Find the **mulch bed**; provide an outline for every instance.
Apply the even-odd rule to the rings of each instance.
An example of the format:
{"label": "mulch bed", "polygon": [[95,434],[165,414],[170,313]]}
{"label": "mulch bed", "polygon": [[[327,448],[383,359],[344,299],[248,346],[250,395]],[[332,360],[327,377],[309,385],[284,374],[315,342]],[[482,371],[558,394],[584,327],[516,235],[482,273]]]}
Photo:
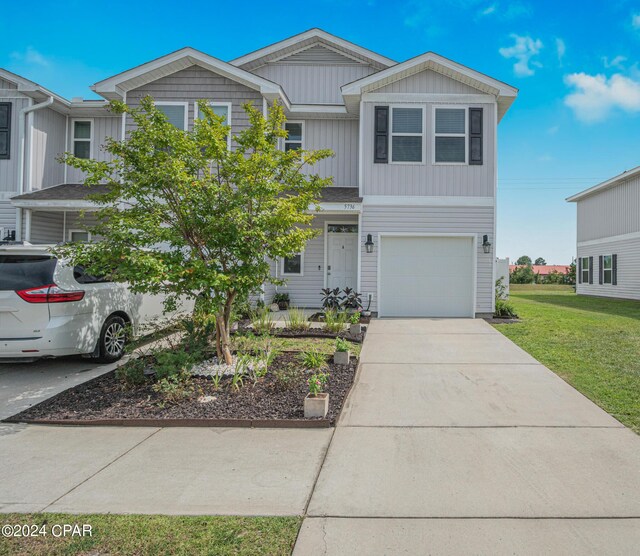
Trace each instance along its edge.
{"label": "mulch bed", "polygon": [[[333,425],[341,410],[344,401],[353,383],[356,372],[357,360],[352,357],[349,366],[340,366],[329,363],[329,379],[325,390],[330,394],[329,411],[326,420],[304,420],[303,401],[308,391],[306,381],[309,375],[303,372],[285,388],[276,378],[276,371],[288,366],[300,368],[297,352],[283,352],[276,357],[267,376],[254,384],[247,380],[244,386],[237,390],[231,389],[230,378],[223,379],[217,391],[210,378],[193,377],[194,394],[175,403],[167,403],[161,394],[153,391],[152,382],[134,388],[124,388],[113,371],[63,392],[10,418],[9,422],[66,422],[70,424],[119,424],[118,420],[127,420],[126,424],[163,426],[163,420],[169,427],[178,424],[216,426],[215,420],[223,420],[217,426],[278,426],[277,421],[290,421],[293,426],[308,426]],[[214,401],[202,403],[197,400],[202,396],[214,396]],[[193,420],[208,420],[199,423]]]}

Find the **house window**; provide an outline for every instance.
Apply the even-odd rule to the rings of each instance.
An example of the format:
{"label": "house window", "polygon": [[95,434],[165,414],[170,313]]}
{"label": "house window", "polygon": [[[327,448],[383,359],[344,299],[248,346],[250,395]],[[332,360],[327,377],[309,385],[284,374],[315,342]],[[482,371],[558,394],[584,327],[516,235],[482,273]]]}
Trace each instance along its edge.
{"label": "house window", "polygon": [[613,279],[613,268],[612,259],[613,259],[612,255],[604,255],[602,261],[603,259],[603,280],[604,284],[612,284],[613,282],[612,277]]}
{"label": "house window", "polygon": [[405,108],[393,107],[391,111],[391,161],[403,163],[412,162],[422,163],[423,141],[423,112],[422,108]]}
{"label": "house window", "polygon": [[[209,104],[215,114],[224,118],[223,123],[224,125],[231,126],[232,103],[228,102],[209,102]],[[203,115],[196,101],[194,108],[194,112],[197,116],[198,119],[202,119]],[[231,133],[226,137],[229,151],[231,147]]]}
{"label": "house window", "polygon": [[73,153],[77,158],[86,159],[91,158],[92,154],[93,124],[92,120],[73,120]]}
{"label": "house window", "polygon": [[589,269],[590,271],[589,264],[589,257],[582,257],[581,262],[581,273],[582,283],[589,283]]}
{"label": "house window", "polygon": [[281,266],[282,275],[303,276],[304,255],[303,253],[299,253],[291,257],[284,257],[282,260],[282,268]]}
{"label": "house window", "polygon": [[0,159],[10,159],[11,129],[11,110],[12,104],[9,102],[0,102]]}
{"label": "house window", "polygon": [[178,129],[185,130],[188,128],[187,111],[188,103],[184,102],[156,102],[155,107],[164,114],[168,121]]}
{"label": "house window", "polygon": [[76,229],[74,230],[69,230],[68,237],[69,235],[69,241],[74,242],[83,242],[85,243],[91,241],[91,235],[88,231]]}
{"label": "house window", "polygon": [[466,109],[462,108],[435,108],[434,158],[434,163],[447,164],[465,164],[467,160],[467,136]]}
{"label": "house window", "polygon": [[288,133],[287,137],[284,141],[284,151],[295,150],[299,150],[304,148],[304,122],[294,122],[290,121],[285,123],[285,129]]}

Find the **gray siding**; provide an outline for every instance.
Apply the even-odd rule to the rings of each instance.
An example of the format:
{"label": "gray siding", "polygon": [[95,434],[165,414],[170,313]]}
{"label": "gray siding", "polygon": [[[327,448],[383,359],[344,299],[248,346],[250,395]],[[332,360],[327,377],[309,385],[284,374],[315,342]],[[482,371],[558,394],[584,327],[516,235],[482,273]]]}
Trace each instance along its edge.
{"label": "gray siding", "polygon": [[17,85],[14,82],[10,81],[0,78],[0,89],[17,89]]}
{"label": "gray siding", "polygon": [[66,211],[66,218],[63,211],[33,211],[31,219],[31,243],[36,244],[54,244],[59,242],[68,240],[68,231],[72,229],[86,229],[96,223],[95,215],[90,212],[85,212],[83,217],[80,212]]}
{"label": "gray siding", "polygon": [[[255,108],[262,112],[263,98],[259,92],[208,70],[195,65],[160,79],[127,93],[127,104],[134,107],[139,105],[140,100],[147,95],[159,101],[182,101],[189,102],[188,109],[189,126],[193,126],[194,102],[200,100],[207,100],[232,103],[232,134],[236,134],[243,129],[247,128],[249,123],[247,115],[242,106],[248,102],[252,102]],[[132,128],[132,122],[128,119],[127,126],[128,130]]]}
{"label": "gray siding", "polygon": [[5,228],[6,231],[12,230],[16,230],[16,210],[7,198],[0,198],[0,228]]}
{"label": "gray siding", "polygon": [[[122,121],[121,117],[105,117],[85,118],[93,120],[93,158],[100,161],[108,161],[112,157],[102,149],[106,137],[120,138],[122,127]],[[85,178],[84,172],[68,166],[67,171],[66,183],[82,183]],[[68,143],[67,150],[73,152],[73,122],[74,118],[69,117]],[[78,117],[79,120],[84,118]]]}
{"label": "gray siding", "polygon": [[477,94],[482,92],[468,85],[441,74],[432,70],[425,70],[371,91],[378,93],[438,93],[461,94]]}
{"label": "gray siding", "polygon": [[577,242],[586,241],[631,233],[640,232],[640,175],[577,202]]}
{"label": "gray siding", "polygon": [[300,64],[270,63],[254,70],[255,74],[275,82],[281,85],[292,103],[299,104],[335,104],[342,105],[343,101],[340,90],[341,86],[371,74],[375,71],[371,66],[364,64],[340,65],[322,65]]}
{"label": "gray siding", "polygon": [[[277,286],[277,291],[289,293],[292,305],[302,307],[321,307],[321,290],[324,286],[325,281],[324,238],[324,230],[325,222],[342,222],[357,223],[357,215],[322,215],[315,217],[312,227],[320,231],[319,235],[307,244],[304,254],[304,268],[302,277],[287,277],[287,284],[283,286]],[[269,302],[272,299],[265,296],[265,301]]]}
{"label": "gray siding", "polygon": [[423,164],[373,164],[373,146],[374,130],[373,126],[374,106],[386,104],[366,102],[364,106],[363,141],[363,195],[464,196],[472,196],[493,197],[497,170],[494,163],[496,129],[494,124],[495,104],[476,104],[470,105],[484,108],[483,127],[483,156],[484,164],[475,166],[465,165],[433,165],[433,142],[434,128],[432,103],[411,104],[410,106],[422,106],[426,113],[426,123],[423,139]]}
{"label": "gray siding", "polygon": [[305,171],[309,173],[317,173],[324,177],[333,177],[333,183],[337,186],[358,187],[358,120],[333,120],[323,119],[321,120],[305,120],[305,148],[312,150],[329,148],[334,152],[334,156],[324,160]]}
{"label": "gray siding", "polygon": [[[578,257],[587,257],[592,256],[594,265],[593,274],[593,284],[583,283],[577,283],[577,294],[640,300],[640,236],[630,239],[604,242],[593,245],[578,245]],[[617,285],[607,284],[599,285],[599,256],[617,254]]]}
{"label": "gray siding", "polygon": [[[12,104],[10,160],[0,160],[0,192],[17,192],[19,187],[18,180],[19,176],[18,167],[18,152],[19,148],[18,127],[20,110],[29,106],[29,99],[25,98],[12,98],[3,100],[13,103]],[[0,102],[4,99],[0,98]]]}
{"label": "gray siding", "polygon": [[64,165],[55,160],[65,152],[65,128],[67,117],[49,108],[36,111],[33,115],[33,125],[31,139],[31,158],[30,181],[29,190],[36,190],[64,183]]}
{"label": "gray siding", "polygon": [[427,233],[475,233],[478,239],[476,313],[492,313],[494,296],[494,272],[493,268],[494,258],[493,254],[485,254],[481,246],[483,234],[493,235],[494,221],[494,207],[474,207],[376,206],[364,205],[362,216],[362,228],[360,232],[361,264],[361,290],[363,302],[366,303],[368,293],[373,294],[371,310],[377,312],[377,282],[378,250],[374,246],[374,253],[367,254],[364,249],[364,242],[367,234],[372,234],[375,243],[378,244],[378,232]]}

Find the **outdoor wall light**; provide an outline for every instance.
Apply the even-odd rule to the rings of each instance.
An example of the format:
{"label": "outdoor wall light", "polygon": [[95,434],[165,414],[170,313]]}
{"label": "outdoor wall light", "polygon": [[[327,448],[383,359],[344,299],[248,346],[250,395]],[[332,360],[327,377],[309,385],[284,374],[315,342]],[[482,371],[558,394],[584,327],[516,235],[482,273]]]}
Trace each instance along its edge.
{"label": "outdoor wall light", "polygon": [[490,243],[488,239],[488,235],[483,235],[483,241],[482,245],[484,253],[490,253],[492,244]]}
{"label": "outdoor wall light", "polygon": [[372,235],[368,233],[367,237],[367,241],[365,243],[366,252],[368,253],[372,253],[373,251],[374,244],[372,240]]}

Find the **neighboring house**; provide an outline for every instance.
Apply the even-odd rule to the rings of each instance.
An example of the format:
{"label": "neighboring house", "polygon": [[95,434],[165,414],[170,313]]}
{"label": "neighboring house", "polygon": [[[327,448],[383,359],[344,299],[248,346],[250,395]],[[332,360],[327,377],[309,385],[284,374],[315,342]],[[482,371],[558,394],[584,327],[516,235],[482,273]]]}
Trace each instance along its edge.
{"label": "neighboring house", "polygon": [[613,178],[568,198],[567,201],[577,203],[577,261],[576,278],[578,294],[632,299],[640,299],[640,165]]}
{"label": "neighboring house", "polygon": [[[293,305],[319,307],[321,287],[350,287],[362,292],[364,304],[382,316],[471,317],[494,312],[495,255],[496,141],[498,124],[518,94],[516,88],[431,52],[400,63],[315,28],[226,63],[188,47],[98,82],[91,88],[106,100],[117,99],[134,106],[148,94],[177,127],[188,129],[193,125],[197,100],[209,98],[215,111],[226,117],[234,134],[249,125],[241,104],[250,101],[265,111],[276,100],[285,108],[289,136],[281,148],[332,149],[336,155],[310,170],[333,178],[333,186],[325,189],[314,224],[320,233],[300,255],[273,263],[273,275],[288,281],[276,290],[289,292]],[[132,122],[107,113],[104,101],[67,101],[31,82],[0,69],[0,101],[11,104],[11,161],[0,160],[1,226],[15,227],[17,237],[36,242],[86,238],[75,224],[79,210],[96,208],[86,198],[89,190],[80,186],[82,175],[55,162],[56,156],[67,149],[81,156],[106,156],[99,148],[105,136],[123,138]],[[264,295],[268,302],[277,288],[266,284]]]}
{"label": "neighboring house", "polygon": [[[534,274],[538,275],[542,278],[546,277],[552,273],[568,274],[570,267],[569,265],[532,265],[532,267]],[[509,265],[509,272],[511,273],[516,269],[525,265]]]}

